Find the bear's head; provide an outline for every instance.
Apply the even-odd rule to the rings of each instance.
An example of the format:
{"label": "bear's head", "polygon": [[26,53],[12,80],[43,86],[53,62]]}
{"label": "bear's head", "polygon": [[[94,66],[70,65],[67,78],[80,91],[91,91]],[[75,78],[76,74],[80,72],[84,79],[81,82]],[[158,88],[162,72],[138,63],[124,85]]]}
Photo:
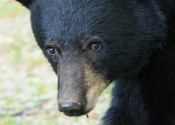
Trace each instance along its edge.
{"label": "bear's head", "polygon": [[[31,13],[31,19],[33,31],[38,44],[51,64],[58,77],[58,99],[59,109],[67,115],[72,116],[79,116],[87,113],[93,109],[100,94],[113,80],[119,79],[127,77],[132,77],[136,76],[143,66],[147,64],[151,55],[155,49],[162,47],[162,42],[165,36],[164,31],[165,31],[164,20],[163,16],[159,13],[158,8],[154,7],[154,3],[148,3],[151,1],[143,1],[145,4],[137,0],[84,0],[17,0],[29,9]],[[155,23],[155,19],[160,21]]]}

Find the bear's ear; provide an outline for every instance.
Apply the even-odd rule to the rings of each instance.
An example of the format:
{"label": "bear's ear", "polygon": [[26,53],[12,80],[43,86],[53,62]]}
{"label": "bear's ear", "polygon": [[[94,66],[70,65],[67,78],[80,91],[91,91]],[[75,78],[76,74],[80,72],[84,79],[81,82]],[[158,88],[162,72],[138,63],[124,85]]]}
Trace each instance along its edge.
{"label": "bear's ear", "polygon": [[23,5],[28,8],[29,6],[33,1],[34,0],[15,0],[21,3]]}

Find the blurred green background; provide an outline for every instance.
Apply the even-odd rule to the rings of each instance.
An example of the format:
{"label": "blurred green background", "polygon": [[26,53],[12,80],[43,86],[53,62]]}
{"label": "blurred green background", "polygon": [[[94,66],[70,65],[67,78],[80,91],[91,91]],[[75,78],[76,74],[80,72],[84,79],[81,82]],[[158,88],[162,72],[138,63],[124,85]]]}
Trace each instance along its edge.
{"label": "blurred green background", "polygon": [[57,79],[49,64],[42,54],[41,50],[38,48],[32,33],[30,23],[30,18],[29,11],[14,0],[0,0],[0,125],[65,125],[99,125],[101,119],[109,105],[110,99],[111,98],[110,94],[111,87],[105,90],[100,97],[96,106],[94,110],[89,113],[89,119],[85,116],[77,117],[68,117],[58,111],[56,96],[57,98]]}

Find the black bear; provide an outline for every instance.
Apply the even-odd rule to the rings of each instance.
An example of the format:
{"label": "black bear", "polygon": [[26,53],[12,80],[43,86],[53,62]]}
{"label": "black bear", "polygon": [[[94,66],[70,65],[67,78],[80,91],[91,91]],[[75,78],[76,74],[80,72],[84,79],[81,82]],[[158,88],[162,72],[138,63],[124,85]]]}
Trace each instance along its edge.
{"label": "black bear", "polygon": [[17,0],[29,9],[31,13],[31,19],[33,31],[37,42],[44,54],[48,59],[54,70],[58,75],[58,102],[59,110],[69,116],[78,116],[86,114],[93,109],[100,93],[113,81],[115,81],[115,86],[113,89],[113,98],[110,107],[102,121],[104,125],[175,125],[175,0]]}

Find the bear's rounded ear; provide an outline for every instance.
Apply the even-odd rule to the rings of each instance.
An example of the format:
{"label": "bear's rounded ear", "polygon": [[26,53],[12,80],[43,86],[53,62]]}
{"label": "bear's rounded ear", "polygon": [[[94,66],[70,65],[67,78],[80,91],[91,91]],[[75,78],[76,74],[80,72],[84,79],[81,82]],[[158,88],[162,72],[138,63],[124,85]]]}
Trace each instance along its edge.
{"label": "bear's rounded ear", "polygon": [[29,6],[33,1],[34,0],[15,0],[21,3],[23,5],[28,8]]}

